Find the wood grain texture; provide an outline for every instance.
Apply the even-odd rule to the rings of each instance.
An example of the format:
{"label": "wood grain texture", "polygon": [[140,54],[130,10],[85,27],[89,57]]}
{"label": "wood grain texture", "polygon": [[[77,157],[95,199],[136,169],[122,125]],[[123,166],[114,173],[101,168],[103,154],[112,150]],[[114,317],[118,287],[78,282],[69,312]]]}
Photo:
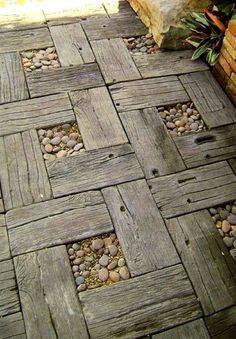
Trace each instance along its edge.
{"label": "wood grain texture", "polygon": [[202,117],[209,128],[212,128],[236,122],[236,109],[231,102],[211,73],[207,71],[205,72],[200,72],[183,75],[179,77],[184,87],[189,95],[195,106],[202,116]]}
{"label": "wood grain texture", "polygon": [[60,94],[38,98],[27,100],[20,101],[20,102],[4,104],[0,106],[0,136],[22,132],[26,130],[34,129],[38,129],[44,127],[49,127],[63,123],[72,121],[75,119],[68,95],[66,94]]}
{"label": "wood grain texture", "polygon": [[85,317],[91,338],[101,339],[110,338],[136,338],[154,331],[160,330],[183,323],[197,318],[201,316],[201,311],[189,281],[181,265],[175,265],[175,266],[157,271],[103,288],[82,292],[79,296],[82,304]]}
{"label": "wood grain texture", "polygon": [[52,46],[53,44],[48,28],[39,28],[37,29],[23,30],[6,32],[0,33],[0,38],[1,44],[0,49],[0,53],[10,52],[17,51],[22,51],[35,49],[46,48]]}
{"label": "wood grain texture", "polygon": [[34,129],[29,131],[23,132],[23,134],[13,134],[0,138],[0,160],[2,164],[0,168],[0,177],[5,208],[7,210],[17,207],[31,204],[34,202],[38,202],[50,199],[51,197],[51,191],[38,139],[37,133]]}
{"label": "wood grain texture", "polygon": [[110,97],[106,87],[101,87],[82,91],[78,91],[70,93],[71,100],[73,105],[77,120],[86,150],[89,150],[127,143],[128,141]]}
{"label": "wood grain texture", "polygon": [[13,314],[0,318],[0,338],[3,339],[7,339],[11,338],[18,339],[26,339],[24,324],[24,323],[21,311]]}
{"label": "wood grain texture", "polygon": [[142,78],[134,63],[130,53],[127,48],[124,42],[120,37],[115,39],[110,39],[96,40],[91,42],[92,48],[94,52],[95,56],[105,80],[106,84],[111,84],[116,82],[134,80]]}
{"label": "wood grain texture", "polygon": [[[62,207],[57,209],[55,214],[51,212],[52,206],[49,211],[49,214],[42,218],[26,222],[20,226],[12,227],[9,230],[9,236],[11,248],[13,255],[21,254],[35,250],[71,242],[73,241],[85,239],[93,236],[112,231],[113,230],[113,226],[105,204],[99,204],[84,206],[86,207],[71,208],[67,204],[67,209],[64,207],[62,202]],[[68,198],[68,204],[70,201]]]}
{"label": "wood grain texture", "polygon": [[160,175],[164,175],[177,172],[185,169],[184,163],[180,156],[174,143],[163,123],[156,108],[148,108],[146,109],[120,113],[120,117],[127,133],[129,139],[140,163],[147,179]]}
{"label": "wood grain texture", "polygon": [[236,158],[233,159],[229,160],[229,163],[233,170],[236,176]]}
{"label": "wood grain texture", "polygon": [[104,85],[102,77],[98,67],[96,63],[90,63],[92,64],[87,64],[76,66],[65,67],[47,71],[48,72],[35,72],[27,75],[27,81],[31,97],[43,96],[57,93],[61,92],[77,90],[90,88]]}
{"label": "wood grain texture", "polygon": [[151,79],[147,79],[121,83],[113,85],[109,87],[111,94],[117,108],[118,112],[122,112],[139,109],[163,105],[168,105],[174,104],[180,102],[185,102],[189,100],[189,98],[185,91],[183,87],[176,76],[171,76],[167,77],[163,77]]}
{"label": "wood grain texture", "polygon": [[6,220],[8,229],[14,228],[23,225],[53,217],[61,214],[62,215],[66,212],[72,211],[80,208],[91,207],[98,204],[103,204],[104,200],[100,192],[98,191],[91,191],[87,192],[68,196],[43,202],[37,203],[31,205],[18,208],[8,211],[6,215]]}
{"label": "wood grain texture", "polygon": [[48,249],[16,257],[14,261],[19,289],[20,296],[25,323],[27,339],[40,338],[88,338],[85,324],[81,308],[76,295],[74,280],[71,271],[69,260],[65,246],[60,246],[52,249]]}
{"label": "wood grain texture", "polygon": [[0,263],[0,318],[16,312],[20,312],[20,307],[18,294],[16,282],[15,277],[14,269],[13,265],[12,260],[5,260]]}
{"label": "wood grain texture", "polygon": [[0,214],[0,262],[7,259],[10,259],[11,255],[10,253],[8,236],[6,228],[5,217],[4,215]]}
{"label": "wood grain texture", "polygon": [[232,339],[235,338],[236,332],[236,306],[232,307],[224,310],[205,318],[206,324],[210,333],[213,338],[221,339],[226,338]]}
{"label": "wood grain texture", "polygon": [[162,219],[147,185],[145,180],[141,180],[103,189],[102,191],[112,219],[114,226],[131,274],[133,276],[139,275],[179,263],[180,260]]}
{"label": "wood grain texture", "polygon": [[236,177],[233,173],[232,170],[226,161],[220,162],[188,170],[175,174],[170,175],[163,177],[148,180],[149,185],[153,188],[151,190],[154,195],[155,200],[162,214],[166,218],[168,218],[210,207],[220,205],[236,199]]}
{"label": "wood grain texture", "polygon": [[157,53],[153,54],[134,55],[133,57],[134,61],[140,72],[143,78],[155,77],[181,74],[199,71],[204,71],[209,69],[206,63],[200,60],[194,61],[191,60],[192,50],[186,50],[184,51],[158,51]]}
{"label": "wood grain texture", "polygon": [[0,188],[0,213],[4,212],[4,210],[5,210],[3,201],[2,197],[1,186]]}
{"label": "wood grain texture", "polygon": [[95,61],[95,58],[86,37],[80,24],[78,23],[72,23],[74,24],[55,26],[51,26],[50,31],[58,54],[59,60],[62,66],[69,66],[78,65],[86,63],[91,63]]}
{"label": "wood grain texture", "polygon": [[160,333],[152,336],[151,338],[154,339],[174,339],[172,338],[181,339],[186,339],[184,338],[193,339],[210,339],[210,337],[203,319],[198,319],[191,322],[174,328]]}
{"label": "wood grain texture", "polygon": [[14,53],[10,53],[0,54],[0,104],[13,101],[23,100],[28,98],[29,96],[25,80],[24,73],[19,54],[12,52]]}
{"label": "wood grain texture", "polygon": [[189,276],[196,292],[203,309],[205,315],[212,314],[233,305],[236,300],[236,266],[214,224],[208,211],[204,210],[176,218],[170,219],[167,226]]}
{"label": "wood grain texture", "polygon": [[90,41],[95,40],[114,38],[136,37],[137,36],[144,35],[147,33],[147,29],[138,17],[132,16],[127,21],[127,17],[123,17],[101,18],[92,18],[88,21],[82,22],[82,25],[88,38]]}
{"label": "wood grain texture", "polygon": [[197,134],[193,134],[179,138],[175,138],[174,140],[181,155],[187,167],[190,168],[211,163],[218,161],[229,159],[236,156],[236,125],[230,125]]}
{"label": "wood grain texture", "polygon": [[[125,145],[116,146],[92,151],[80,154],[72,158],[63,158],[46,164],[51,185],[54,197],[58,197],[63,195],[101,188],[137,179],[142,178],[143,174],[137,159],[134,154],[129,144],[123,144]],[[69,172],[71,176],[67,176]]]}

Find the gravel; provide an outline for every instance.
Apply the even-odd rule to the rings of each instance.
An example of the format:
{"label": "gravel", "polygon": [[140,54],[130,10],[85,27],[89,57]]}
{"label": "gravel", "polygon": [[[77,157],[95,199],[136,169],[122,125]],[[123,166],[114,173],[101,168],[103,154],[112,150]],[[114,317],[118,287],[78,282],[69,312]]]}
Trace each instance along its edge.
{"label": "gravel", "polygon": [[51,69],[55,69],[60,67],[60,63],[59,63],[57,54],[54,46],[50,48],[40,50],[26,51],[21,53],[22,61],[24,69],[27,72],[32,72],[47,71]]}
{"label": "gravel", "polygon": [[159,49],[156,43],[153,38],[153,35],[150,33],[139,37],[132,37],[124,39],[123,39],[125,44],[129,50],[132,55],[137,54],[135,55],[148,54],[152,54],[156,53]]}

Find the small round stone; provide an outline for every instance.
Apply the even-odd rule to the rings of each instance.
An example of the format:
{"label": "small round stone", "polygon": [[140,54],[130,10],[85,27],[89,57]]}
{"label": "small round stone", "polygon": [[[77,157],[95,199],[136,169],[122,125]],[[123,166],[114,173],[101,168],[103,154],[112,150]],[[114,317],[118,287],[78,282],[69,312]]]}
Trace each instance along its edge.
{"label": "small round stone", "polygon": [[76,251],[78,251],[80,249],[80,245],[78,243],[74,243],[72,246],[72,248]]}
{"label": "small round stone", "polygon": [[50,144],[46,144],[44,148],[47,153],[51,153],[53,150],[53,146]]}
{"label": "small round stone", "polygon": [[36,68],[41,68],[42,66],[43,65],[39,62],[35,62],[34,65]]}
{"label": "small round stone", "polygon": [[210,208],[209,210],[211,214],[212,215],[213,215],[217,214],[217,210],[214,208]]}
{"label": "small round stone", "polygon": [[51,144],[55,146],[55,145],[59,145],[61,141],[61,138],[58,136],[54,137],[51,141]]}
{"label": "small round stone", "polygon": [[125,280],[129,279],[130,275],[130,274],[127,267],[126,266],[122,266],[124,267],[121,267],[119,271],[120,277],[124,280]]}
{"label": "small round stone", "polygon": [[232,213],[236,215],[236,206],[234,205],[233,204],[231,211]]}
{"label": "small round stone", "polygon": [[88,278],[90,275],[90,271],[84,271],[83,270],[82,275],[84,278]]}
{"label": "small round stone", "polygon": [[225,233],[229,232],[231,230],[231,226],[229,222],[227,220],[223,220],[222,225],[222,231]]}
{"label": "small round stone", "polygon": [[101,265],[100,264],[96,264],[94,267],[94,269],[98,271],[99,270],[101,269]]}
{"label": "small round stone", "polygon": [[84,261],[85,259],[85,261],[90,263],[94,261],[94,260],[93,256],[85,256]]}
{"label": "small round stone", "polygon": [[108,270],[112,270],[116,268],[118,264],[119,263],[115,260],[110,263],[109,263],[108,267],[107,265]]}
{"label": "small round stone", "polygon": [[193,123],[190,125],[190,127],[193,131],[197,131],[199,126],[197,122]]}
{"label": "small round stone", "polygon": [[111,256],[115,256],[117,254],[118,250],[118,248],[114,245],[109,245],[108,248]]}
{"label": "small round stone", "polygon": [[50,144],[51,140],[50,139],[46,137],[46,139],[45,137],[42,141],[42,144],[45,145]]}
{"label": "small round stone", "polygon": [[99,259],[99,263],[101,266],[105,266],[104,267],[108,265],[109,261],[109,257],[106,255],[101,255],[103,256]]}
{"label": "small round stone", "polygon": [[84,264],[80,264],[79,266],[79,270],[82,271],[86,270],[86,265]]}
{"label": "small round stone", "polygon": [[97,250],[98,250],[104,246],[104,242],[103,239],[101,239],[97,238],[99,239],[94,239],[92,242],[92,249]]}
{"label": "small round stone", "polygon": [[67,144],[68,140],[69,142],[69,137],[66,135],[61,138],[61,142],[64,142],[62,143]]}
{"label": "small round stone", "polygon": [[80,292],[85,291],[87,288],[86,284],[81,284],[77,287],[77,291]]}
{"label": "small round stone", "polygon": [[63,150],[59,151],[56,155],[58,159],[59,158],[66,157],[67,153],[65,150]]}
{"label": "small round stone", "polygon": [[175,128],[175,124],[171,122],[168,122],[166,125],[168,128],[173,129]]}
{"label": "small round stone", "polygon": [[83,259],[81,258],[77,258],[72,262],[76,265],[80,265],[83,261]]}
{"label": "small round stone", "polygon": [[67,143],[67,147],[72,148],[78,143],[74,140],[69,140]]}
{"label": "small round stone", "polygon": [[71,125],[68,123],[66,123],[62,125],[62,129],[65,130],[70,130],[71,129]]}
{"label": "small round stone", "polygon": [[103,282],[107,281],[109,276],[109,273],[107,269],[105,268],[103,268],[99,270],[98,274],[98,278]]}
{"label": "small round stone", "polygon": [[221,209],[219,213],[221,218],[223,219],[227,219],[227,218],[229,215],[230,214],[228,210],[224,209]]}
{"label": "small round stone", "polygon": [[76,281],[76,283],[78,286],[84,283],[85,280],[84,277],[80,276],[78,276],[75,281]]}
{"label": "small round stone", "polygon": [[74,146],[74,151],[78,151],[83,148],[83,143],[79,143]]}
{"label": "small round stone", "polygon": [[227,219],[230,224],[235,225],[236,225],[236,215],[234,214],[230,214]]}
{"label": "small round stone", "polygon": [[233,238],[229,237],[224,237],[223,240],[226,246],[229,248],[233,246]]}
{"label": "small round stone", "polygon": [[69,248],[68,250],[68,254],[71,255],[73,255],[75,251],[74,250],[73,248]]}
{"label": "small round stone", "polygon": [[83,257],[85,254],[86,253],[82,250],[78,250],[76,253],[78,257]]}
{"label": "small round stone", "polygon": [[112,280],[110,281],[117,282],[120,280],[120,274],[118,272],[112,271],[109,273],[109,278]]}
{"label": "small round stone", "polygon": [[118,261],[118,266],[120,267],[125,266],[126,263],[124,258],[120,258]]}
{"label": "small round stone", "polygon": [[46,160],[54,160],[56,157],[54,155],[46,153],[46,154],[43,155],[43,158]]}
{"label": "small round stone", "polygon": [[77,265],[73,265],[72,267],[72,271],[75,272],[77,272],[79,270],[79,266]]}

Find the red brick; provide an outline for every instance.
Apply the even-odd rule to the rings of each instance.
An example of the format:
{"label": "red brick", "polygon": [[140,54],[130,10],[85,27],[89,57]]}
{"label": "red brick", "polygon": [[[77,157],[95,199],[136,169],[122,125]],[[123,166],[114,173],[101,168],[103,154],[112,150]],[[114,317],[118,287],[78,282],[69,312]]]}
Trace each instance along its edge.
{"label": "red brick", "polygon": [[219,60],[219,64],[221,65],[225,72],[229,77],[231,76],[232,70],[230,66],[226,60],[223,55],[220,55]]}
{"label": "red brick", "polygon": [[232,35],[236,36],[236,20],[232,20],[229,22],[228,29]]}
{"label": "red brick", "polygon": [[229,79],[226,89],[226,93],[227,93],[229,97],[232,101],[234,104],[235,106],[236,104],[236,87],[233,82]]}

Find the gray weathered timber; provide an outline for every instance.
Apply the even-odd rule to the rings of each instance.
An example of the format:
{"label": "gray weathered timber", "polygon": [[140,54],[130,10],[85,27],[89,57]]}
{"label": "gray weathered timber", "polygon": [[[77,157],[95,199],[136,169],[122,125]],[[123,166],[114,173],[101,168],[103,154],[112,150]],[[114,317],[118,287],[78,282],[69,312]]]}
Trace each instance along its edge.
{"label": "gray weathered timber", "polygon": [[51,191],[38,139],[37,133],[35,130],[31,130],[21,133],[8,135],[0,138],[0,160],[1,164],[0,171],[0,177],[5,208],[7,210],[13,208],[31,204],[34,202],[38,202],[50,199],[51,197]]}
{"label": "gray weathered timber", "polygon": [[12,260],[5,260],[0,263],[0,318],[16,312],[20,311],[19,297],[18,296],[17,287],[15,277],[14,269],[13,265]]}
{"label": "gray weathered timber", "polygon": [[179,263],[180,260],[162,219],[147,185],[145,179],[123,184],[113,187],[103,189],[102,191],[111,216],[112,220],[129,268],[131,275],[135,276],[139,275]]}
{"label": "gray weathered timber", "polygon": [[7,259],[10,259],[11,255],[10,253],[8,237],[6,227],[5,220],[5,216],[1,214],[0,215],[0,262]]}
{"label": "gray weathered timber", "polygon": [[46,164],[51,185],[54,197],[58,197],[63,195],[96,189],[138,179],[143,177],[143,173],[136,157],[130,145],[126,144],[123,145],[100,149],[79,154],[74,157],[59,159]]}
{"label": "gray weathered timber", "polygon": [[151,179],[148,182],[150,186],[156,202],[162,214],[166,218],[168,218],[222,204],[232,200],[236,200],[236,177],[226,161],[220,162],[188,170],[175,174],[170,175],[163,177]]}
{"label": "gray weathered timber", "polygon": [[167,225],[171,235],[196,292],[203,309],[205,315],[212,314],[233,305],[236,300],[236,266],[225,245],[223,244],[222,239],[215,226],[208,211],[204,210],[175,218],[169,220]]}
{"label": "gray weathered timber", "polygon": [[27,99],[29,96],[25,80],[24,73],[19,54],[14,52],[10,53],[0,54],[0,104],[8,102],[16,101],[20,100]]}
{"label": "gray weathered timber", "polygon": [[0,338],[3,339],[7,339],[11,338],[18,339],[26,339],[24,324],[24,323],[21,311],[13,314],[0,318]]}
{"label": "gray weathered timber", "polygon": [[96,57],[98,63],[105,80],[106,84],[110,84],[122,81],[127,81],[132,80],[141,79],[141,76],[134,63],[130,53],[127,48],[124,42],[120,37],[115,39],[110,39],[96,40],[91,42],[92,48]]}
{"label": "gray weathered timber", "polygon": [[53,44],[48,28],[39,28],[37,29],[32,29],[28,30],[16,31],[0,33],[0,39],[1,43],[0,48],[0,53],[10,52],[15,51],[22,51],[36,49],[44,48],[52,46]]}
{"label": "gray weathered timber", "polygon": [[7,212],[6,217],[7,225],[8,229],[17,227],[21,225],[28,224],[38,221],[53,217],[58,215],[62,215],[66,212],[73,211],[79,208],[91,207],[98,204],[103,204],[104,200],[100,192],[98,191],[90,191],[88,192],[82,193],[74,195],[71,195],[64,197],[34,204],[14,209]]}
{"label": "gray weathered timber", "polygon": [[21,132],[31,129],[38,129],[44,127],[50,127],[62,123],[72,121],[75,119],[68,95],[63,93],[61,94],[55,95],[38,98],[27,100],[20,101],[20,102],[4,104],[0,106],[0,136]]}
{"label": "gray weathered timber", "polygon": [[90,335],[92,339],[119,338],[135,338],[155,331],[160,330],[183,323],[187,321],[193,320],[201,316],[201,311],[189,281],[181,265],[176,265],[171,267],[160,270],[109,286],[105,288],[90,290],[79,294]]}
{"label": "gray weathered timber", "polygon": [[112,231],[113,230],[113,226],[105,204],[97,204],[97,205],[75,208],[70,210],[69,206],[63,213],[53,215],[51,214],[41,219],[26,223],[20,226],[8,229],[9,237],[12,254],[15,255],[21,254],[35,250],[71,242],[73,241],[85,239],[93,236]]}
{"label": "gray weathered timber", "polygon": [[189,98],[182,85],[176,76],[170,76],[168,77],[163,77],[151,79],[147,79],[121,83],[115,84],[109,87],[111,94],[116,106],[118,112],[122,112],[156,106],[160,106],[170,104],[175,104],[179,102],[185,102],[189,100]]}
{"label": "gray weathered timber", "polygon": [[174,140],[181,155],[185,163],[188,168],[199,166],[218,161],[229,159],[236,156],[236,125],[230,125],[219,128],[196,134],[187,135],[180,138],[175,138]]}
{"label": "gray weathered timber", "polygon": [[229,163],[233,170],[236,176],[236,158],[233,159],[229,160]]}
{"label": "gray weathered timber", "polygon": [[185,51],[164,51],[160,51],[154,54],[150,54],[136,55],[133,56],[134,61],[140,72],[143,78],[156,77],[162,76],[182,74],[191,72],[202,71],[208,70],[209,68],[206,63],[200,60],[196,61],[191,60],[192,50],[187,50]]}
{"label": "gray weathered timber", "polygon": [[224,310],[205,318],[206,324],[210,333],[213,337],[213,338],[222,339],[228,339],[235,338],[236,332],[236,306],[232,307]]}
{"label": "gray weathered timber", "polygon": [[218,83],[214,78],[210,70],[205,72],[199,72],[183,75],[179,77],[184,87],[189,95],[195,106],[202,116],[205,122],[209,128],[212,128],[236,122],[236,109],[231,102]]}
{"label": "gray weathered timber", "polygon": [[102,87],[81,91],[72,92],[70,95],[78,123],[86,150],[89,150],[127,143],[128,141],[110,97],[106,87]]}
{"label": "gray weathered timber", "polygon": [[30,74],[26,77],[31,97],[42,96],[61,92],[77,90],[90,88],[104,85],[104,82],[98,67],[95,63],[76,66],[64,67],[46,71],[48,72],[34,72]]}
{"label": "gray weathered timber", "polygon": [[95,58],[89,44],[87,39],[80,24],[78,23],[72,23],[74,24],[55,26],[51,26],[50,30],[57,52],[60,62],[62,66],[69,66],[78,65],[86,63],[91,63],[95,61]]}
{"label": "gray weathered timber", "polygon": [[181,339],[210,339],[210,337],[203,319],[198,319],[191,322],[160,333],[152,336],[151,338],[154,339],[174,339],[172,338]]}
{"label": "gray weathered timber", "polygon": [[96,40],[116,38],[129,37],[133,37],[142,35],[147,33],[147,29],[138,17],[130,17],[128,21],[126,17],[114,17],[112,18],[91,18],[89,21],[82,23],[82,25],[89,40]]}
{"label": "gray weathered timber", "polygon": [[120,113],[120,117],[131,143],[133,147],[147,179],[157,176],[174,173],[185,169],[184,163],[180,156],[174,143],[163,123],[156,108],[146,108],[148,109],[138,110]]}
{"label": "gray weathered timber", "polygon": [[28,339],[39,338],[60,338],[64,339],[71,338],[78,339],[76,338],[86,339],[88,336],[80,304],[77,298],[74,281],[70,266],[69,260],[65,246],[60,246],[52,249],[48,249],[16,257],[14,261],[19,289],[20,296],[25,323],[26,333]]}
{"label": "gray weathered timber", "polygon": [[0,188],[0,213],[4,212],[5,208],[4,210],[4,205],[2,197],[1,186]]}

